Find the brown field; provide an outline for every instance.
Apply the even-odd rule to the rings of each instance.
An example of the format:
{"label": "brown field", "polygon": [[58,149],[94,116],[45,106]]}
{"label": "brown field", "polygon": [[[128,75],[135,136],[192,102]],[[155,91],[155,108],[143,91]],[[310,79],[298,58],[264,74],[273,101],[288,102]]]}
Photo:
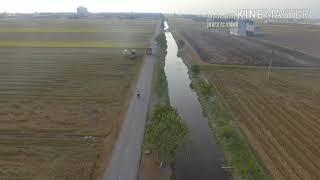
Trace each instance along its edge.
{"label": "brown field", "polygon": [[230,107],[242,131],[246,136],[250,144],[268,171],[274,179],[320,179],[320,86],[319,82],[320,76],[320,70],[304,69],[272,69],[270,81],[266,81],[267,69],[261,68],[251,68],[227,67],[208,65],[201,67],[208,80],[215,85]]}
{"label": "brown field", "polygon": [[[156,24],[156,20],[107,20],[86,21],[82,20],[74,22],[70,20],[66,23],[51,19],[47,21],[30,21],[24,24],[19,20],[0,22],[0,135],[0,179],[95,179],[103,172],[117,134],[117,130],[125,112],[134,84],[142,63],[142,57],[132,60],[122,57],[121,52],[124,47],[107,48],[95,47],[96,43],[107,43],[112,46],[116,34],[125,33],[131,38],[122,37],[121,41],[131,47],[141,47],[138,43],[147,45]],[[75,41],[82,43],[92,42],[90,48],[79,48],[71,47]],[[106,31],[99,25],[100,21],[107,22],[107,26],[114,31]],[[7,41],[18,44],[16,47],[8,47],[2,43]],[[54,48],[48,48],[51,42],[56,40]],[[85,140],[84,136],[93,136],[93,140]],[[34,47],[32,41],[41,42]],[[29,42],[29,45],[21,44],[20,41]],[[143,54],[143,49],[138,49],[138,54]],[[7,32],[8,29],[15,29],[16,32]],[[70,42],[69,48],[65,48],[65,44]],[[76,32],[79,28],[86,32]],[[60,29],[51,29],[55,25]],[[41,36],[35,36],[38,32]]]}
{"label": "brown field", "polygon": [[[206,24],[184,19],[169,19],[170,28],[179,39],[184,38],[198,54],[200,59],[205,63],[201,63],[201,70],[209,81],[216,86],[232,113],[238,125],[261,163],[274,179],[320,179],[320,87],[319,83],[320,75],[320,69],[296,68],[276,68],[272,69],[270,80],[267,80],[268,69],[261,67],[249,67],[253,65],[262,66],[267,64],[268,60],[263,57],[269,57],[271,46],[275,51],[273,66],[280,66],[319,67],[319,58],[315,57],[317,52],[317,37],[311,40],[312,36],[317,36],[318,30],[306,27],[298,27],[294,28],[286,34],[285,30],[278,27],[269,27],[265,31],[274,34],[267,34],[260,39],[250,38],[242,38],[227,36],[223,30],[212,32],[204,28]],[[234,66],[222,65],[209,65],[207,63],[220,64],[230,64]],[[193,57],[195,61],[199,61],[198,57]]]}
{"label": "brown field", "polygon": [[[311,55],[293,49],[267,42],[258,40],[254,38],[245,38],[228,35],[225,30],[221,29],[217,30],[207,30],[205,22],[197,22],[180,18],[169,18],[170,28],[185,38],[188,42],[198,53],[202,60],[209,63],[216,64],[230,64],[235,65],[258,66],[268,66],[270,60],[272,48],[274,50],[273,61],[273,66],[284,67],[320,67],[320,58],[311,56]],[[312,47],[317,50],[316,47],[311,45],[307,47]],[[308,40],[303,42],[307,44]]]}
{"label": "brown field", "polygon": [[[143,19],[131,20],[107,19],[79,19],[75,20],[63,19],[28,19],[24,20],[18,19],[0,19],[0,47],[43,47],[55,45],[54,47],[73,47],[79,44],[83,44],[84,47],[114,47],[114,45],[120,48],[130,47],[131,48],[147,48],[150,38],[153,34],[156,22],[156,20],[147,20]],[[87,43],[91,46],[86,46]]]}
{"label": "brown field", "polygon": [[63,42],[67,41],[78,42],[95,42],[99,41],[106,42],[112,42],[116,43],[120,42],[133,43],[146,43],[148,39],[152,35],[152,31],[144,33],[128,32],[70,32],[40,32],[42,33],[34,32],[23,33],[19,32],[0,32],[0,37],[1,41],[10,42],[17,42],[32,41],[41,42],[46,41],[57,42],[61,41]]}
{"label": "brown field", "polygon": [[274,24],[259,24],[261,27],[264,34],[261,38],[256,38],[266,41],[270,43],[276,43],[282,46],[284,46],[292,49],[296,49],[302,52],[304,52],[316,57],[320,57],[319,47],[320,37],[320,26],[312,25],[296,25]]}

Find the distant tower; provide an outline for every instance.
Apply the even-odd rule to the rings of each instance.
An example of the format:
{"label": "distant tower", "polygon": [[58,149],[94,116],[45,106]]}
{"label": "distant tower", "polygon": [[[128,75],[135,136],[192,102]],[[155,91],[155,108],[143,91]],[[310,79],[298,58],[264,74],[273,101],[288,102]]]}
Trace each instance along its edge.
{"label": "distant tower", "polygon": [[87,8],[80,6],[77,8],[77,15],[81,17],[85,17],[89,15]]}

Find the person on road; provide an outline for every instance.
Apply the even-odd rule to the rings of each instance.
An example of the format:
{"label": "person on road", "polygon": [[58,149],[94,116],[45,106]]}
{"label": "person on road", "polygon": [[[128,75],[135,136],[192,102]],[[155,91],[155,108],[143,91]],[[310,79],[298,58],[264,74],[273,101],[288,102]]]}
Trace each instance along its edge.
{"label": "person on road", "polygon": [[137,92],[137,97],[140,98],[140,91],[138,89],[137,91],[136,94]]}

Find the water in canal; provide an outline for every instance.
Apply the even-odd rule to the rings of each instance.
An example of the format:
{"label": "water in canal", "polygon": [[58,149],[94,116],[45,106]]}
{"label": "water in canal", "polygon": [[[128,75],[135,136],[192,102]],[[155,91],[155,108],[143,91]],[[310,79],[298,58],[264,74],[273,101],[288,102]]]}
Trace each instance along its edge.
{"label": "water in canal", "polygon": [[[188,146],[186,152],[180,153],[176,162],[176,169],[175,173],[178,180],[209,180],[216,179],[221,180],[228,179],[227,173],[220,167],[223,165],[223,158],[222,154],[208,125],[208,121],[203,115],[201,106],[198,100],[197,95],[190,87],[191,80],[190,80],[187,67],[181,58],[177,57],[178,47],[171,33],[166,31],[167,46],[168,45],[165,67],[165,72],[167,77],[170,101],[171,105],[176,109],[180,115],[186,122],[191,131],[191,139],[192,143]],[[166,29],[169,25],[165,22]]]}

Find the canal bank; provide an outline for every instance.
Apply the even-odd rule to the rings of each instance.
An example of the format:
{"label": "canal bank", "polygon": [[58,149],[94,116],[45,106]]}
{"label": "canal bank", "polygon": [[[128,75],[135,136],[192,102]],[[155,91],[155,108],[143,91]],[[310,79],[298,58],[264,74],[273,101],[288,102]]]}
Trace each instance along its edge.
{"label": "canal bank", "polygon": [[173,35],[179,46],[179,55],[188,67],[189,71],[188,73],[192,83],[190,86],[195,90],[198,96],[198,99],[202,107],[203,113],[208,120],[211,129],[223,152],[225,160],[225,164],[224,169],[226,169],[231,179],[272,179],[263,165],[263,163],[257,157],[254,151],[239,127],[232,111],[214,82],[209,82],[204,72],[207,67],[210,66],[202,61],[197,52],[180,33],[173,24],[171,27],[170,31]]}
{"label": "canal bank", "polygon": [[[201,106],[198,100],[197,95],[190,87],[191,81],[188,74],[188,69],[181,58],[177,57],[178,51],[178,47],[176,42],[170,32],[166,32],[167,43],[168,47],[165,65],[165,71],[168,83],[170,104],[175,108],[176,108],[179,114],[186,122],[190,129],[191,142],[188,146],[185,152],[179,153],[175,166],[175,175],[177,180],[190,180],[199,179],[203,180],[210,179],[217,179],[221,180],[228,179],[228,175],[222,168],[224,165],[224,159],[219,147],[211,130],[208,125],[208,120],[203,115]],[[165,22],[166,29],[169,28],[167,23]]]}

